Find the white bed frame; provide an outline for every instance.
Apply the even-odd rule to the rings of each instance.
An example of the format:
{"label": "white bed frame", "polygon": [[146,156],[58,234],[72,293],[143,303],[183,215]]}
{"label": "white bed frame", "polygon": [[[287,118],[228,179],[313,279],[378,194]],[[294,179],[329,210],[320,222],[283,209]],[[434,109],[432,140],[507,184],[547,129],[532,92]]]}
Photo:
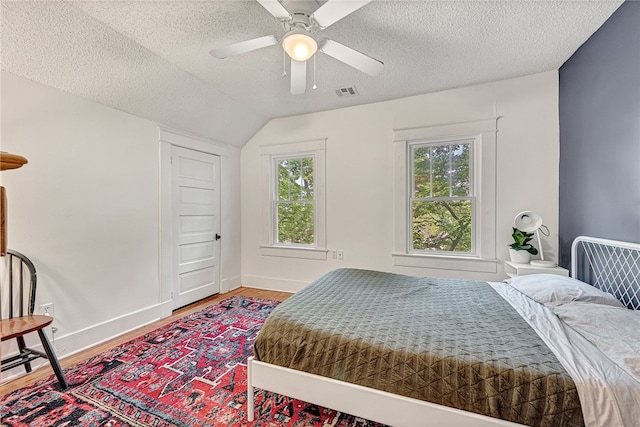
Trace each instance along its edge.
{"label": "white bed frame", "polygon": [[252,357],[248,358],[247,388],[248,421],[254,421],[254,387],[259,388],[295,398],[359,417],[389,425],[412,427],[422,426],[445,427],[493,427],[522,426],[514,423],[390,393],[337,380],[258,361]]}
{"label": "white bed frame", "polygon": [[[514,423],[386,392],[263,362],[250,357],[248,361],[247,384],[247,412],[248,421],[253,421],[255,413],[254,396],[255,387],[287,396],[388,425],[412,427],[422,426],[445,427],[491,427],[522,426]],[[580,236],[572,244],[572,274],[575,278],[578,273],[577,262],[585,258],[589,261],[590,269],[597,279],[593,285],[605,290],[610,289],[613,283],[625,282],[624,288],[612,293],[618,296],[628,296],[627,300],[636,301],[640,298],[640,245]]]}
{"label": "white bed frame", "polygon": [[582,236],[578,236],[574,241],[571,250],[571,273],[572,277],[586,282],[599,289],[614,295],[630,309],[640,310],[640,244]]}

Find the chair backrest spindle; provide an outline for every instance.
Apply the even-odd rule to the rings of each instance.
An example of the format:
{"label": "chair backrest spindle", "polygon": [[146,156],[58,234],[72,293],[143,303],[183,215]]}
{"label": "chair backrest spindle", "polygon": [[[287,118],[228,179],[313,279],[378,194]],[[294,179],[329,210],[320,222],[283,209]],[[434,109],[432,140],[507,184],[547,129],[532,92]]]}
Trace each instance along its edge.
{"label": "chair backrest spindle", "polygon": [[19,272],[20,283],[19,300],[19,312],[20,312],[19,316],[22,317],[24,316],[24,274],[23,269],[24,263],[20,263]]}
{"label": "chair backrest spindle", "polygon": [[18,252],[11,250],[7,250],[6,260],[3,277],[7,276],[6,287],[3,292],[0,292],[1,297],[4,301],[0,302],[0,319],[29,316],[34,314],[35,308],[35,294],[37,277],[33,263],[23,255]]}
{"label": "chair backrest spindle", "polygon": [[14,293],[13,292],[13,254],[9,254],[8,265],[9,271],[8,275],[9,285],[9,296],[8,300],[9,306],[8,305],[9,314],[9,318],[13,318],[13,305],[14,305],[13,301],[13,297]]}

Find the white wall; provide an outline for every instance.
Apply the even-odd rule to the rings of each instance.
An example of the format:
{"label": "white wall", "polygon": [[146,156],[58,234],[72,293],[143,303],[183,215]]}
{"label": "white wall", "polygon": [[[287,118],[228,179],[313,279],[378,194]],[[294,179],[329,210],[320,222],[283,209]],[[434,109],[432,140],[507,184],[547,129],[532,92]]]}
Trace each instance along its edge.
{"label": "white wall", "polygon": [[[556,71],[545,73],[498,82],[355,107],[272,120],[246,144],[241,153],[242,199],[242,285],[287,290],[297,290],[327,271],[342,267],[366,268],[422,276],[476,278],[484,280],[501,280],[504,276],[501,264],[497,274],[466,273],[441,269],[428,269],[393,266],[391,255],[393,248],[393,130],[486,119],[499,116],[497,140],[497,256],[502,259],[508,258],[507,244],[511,241],[511,228],[514,216],[523,209],[540,212],[552,235],[545,239],[545,257],[557,259],[559,134],[558,127],[558,76]],[[327,168],[326,190],[327,196],[327,244],[330,249],[344,250],[344,261],[330,259],[324,261],[260,256],[260,179],[260,146],[327,138],[326,148]]]}
{"label": "white wall", "polygon": [[[540,212],[553,235],[545,241],[551,259],[557,255],[558,191],[558,72],[550,72],[506,81],[339,110],[272,120],[239,152],[230,148],[222,158],[222,287],[231,288],[238,284],[242,265],[242,285],[296,290],[331,269],[350,266],[419,275],[477,277],[473,274],[392,266],[393,234],[393,189],[392,174],[393,130],[502,116],[498,123],[498,169],[497,204],[498,256],[506,259],[512,219],[519,210],[530,209]],[[157,124],[15,76],[2,71],[2,121],[0,149],[25,156],[30,162],[20,169],[0,173],[9,198],[9,246],[26,254],[37,264],[39,280],[38,303],[55,303],[56,348],[61,357],[161,316],[163,301],[160,283],[159,195],[160,153]],[[344,251],[344,261],[320,261],[260,256],[260,146],[327,138],[327,246]],[[494,279],[503,277],[498,274],[479,278]]]}
{"label": "white wall", "polygon": [[[162,306],[160,272],[160,148],[158,124],[39,84],[2,71],[2,113],[1,150],[25,156],[29,163],[18,170],[2,172],[0,178],[8,193],[8,229],[9,247],[24,253],[34,262],[38,271],[37,305],[53,301],[55,306],[56,348],[60,357],[107,339],[165,315]],[[239,173],[239,149],[227,149],[222,161],[222,233],[228,243],[222,245],[221,275],[228,288],[239,281],[240,272]],[[9,348],[3,345],[3,354]]]}

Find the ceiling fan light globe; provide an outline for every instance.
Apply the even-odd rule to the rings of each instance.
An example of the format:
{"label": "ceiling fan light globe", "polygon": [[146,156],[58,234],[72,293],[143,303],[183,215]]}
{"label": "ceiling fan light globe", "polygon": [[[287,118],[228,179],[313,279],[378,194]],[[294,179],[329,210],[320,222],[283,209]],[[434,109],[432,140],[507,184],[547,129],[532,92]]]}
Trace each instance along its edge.
{"label": "ceiling fan light globe", "polygon": [[309,50],[308,46],[302,43],[298,43],[294,48],[294,56],[295,58],[299,58],[303,60],[308,58],[309,56]]}
{"label": "ceiling fan light globe", "polygon": [[303,32],[292,32],[285,35],[285,36],[282,42],[283,50],[294,60],[301,61],[305,61],[312,57],[316,53],[318,46],[314,38],[308,34]]}

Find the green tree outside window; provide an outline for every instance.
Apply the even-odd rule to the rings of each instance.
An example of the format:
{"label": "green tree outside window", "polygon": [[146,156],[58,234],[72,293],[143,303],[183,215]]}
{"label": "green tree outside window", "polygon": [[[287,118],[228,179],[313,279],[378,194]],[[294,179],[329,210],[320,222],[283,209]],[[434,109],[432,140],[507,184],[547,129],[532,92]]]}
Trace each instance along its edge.
{"label": "green tree outside window", "polygon": [[314,157],[296,157],[275,159],[277,178],[276,199],[274,203],[274,214],[276,218],[276,243],[291,245],[315,245],[314,229],[315,219],[314,176]]}
{"label": "green tree outside window", "polygon": [[410,202],[412,238],[412,250],[417,251],[429,251],[467,253],[473,252],[472,226],[474,199],[471,186],[470,161],[471,143],[467,141],[457,141],[450,143],[417,144],[412,146],[412,196]]}

